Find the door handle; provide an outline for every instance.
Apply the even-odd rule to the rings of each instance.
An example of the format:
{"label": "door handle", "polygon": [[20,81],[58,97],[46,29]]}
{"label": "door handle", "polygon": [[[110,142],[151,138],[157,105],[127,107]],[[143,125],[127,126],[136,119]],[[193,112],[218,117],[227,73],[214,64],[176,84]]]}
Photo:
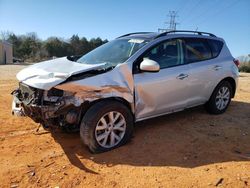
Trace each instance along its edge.
{"label": "door handle", "polygon": [[222,66],[216,65],[213,67],[213,70],[217,71],[218,70],[222,68]]}
{"label": "door handle", "polygon": [[188,77],[189,75],[188,74],[184,74],[182,73],[175,78],[182,80]]}

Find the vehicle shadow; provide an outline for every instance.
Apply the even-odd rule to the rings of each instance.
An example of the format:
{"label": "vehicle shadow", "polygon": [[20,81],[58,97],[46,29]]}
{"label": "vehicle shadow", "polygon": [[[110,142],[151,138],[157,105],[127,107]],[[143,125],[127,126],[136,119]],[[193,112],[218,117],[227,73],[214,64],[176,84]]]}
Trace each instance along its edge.
{"label": "vehicle shadow", "polygon": [[91,173],[97,173],[92,170],[85,167],[82,159],[89,159],[99,164],[105,164],[108,166],[121,165],[123,164],[135,166],[174,166],[188,168],[192,168],[210,164],[233,161],[246,161],[250,160],[245,154],[250,153],[249,142],[250,144],[250,104],[233,100],[227,112],[221,115],[211,115],[206,112],[203,107],[198,107],[181,112],[156,118],[141,122],[136,123],[134,136],[131,142],[119,148],[105,153],[97,154],[91,154],[85,146],[81,142],[79,134],[67,134],[59,132],[51,133],[57,143],[59,143],[70,161],[74,166]]}

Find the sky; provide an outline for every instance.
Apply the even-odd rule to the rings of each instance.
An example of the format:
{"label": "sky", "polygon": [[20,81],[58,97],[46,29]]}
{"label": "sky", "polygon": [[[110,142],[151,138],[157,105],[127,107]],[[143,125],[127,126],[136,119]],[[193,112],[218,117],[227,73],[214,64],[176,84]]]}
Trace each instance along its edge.
{"label": "sky", "polygon": [[114,39],[119,36],[131,32],[150,31],[157,32],[159,28],[166,28],[169,26],[164,22],[168,22],[170,18],[168,17],[169,11],[177,11],[177,29],[188,30],[196,30],[210,32],[224,39],[233,55],[236,57],[241,55],[250,54],[250,0],[156,0],[78,0],[0,0],[0,32],[6,31],[13,32],[18,35],[35,32],[40,39],[44,40],[51,36],[56,36],[66,39],[70,38],[73,34],[77,34],[81,37],[85,37],[88,39],[99,37],[110,40]]}

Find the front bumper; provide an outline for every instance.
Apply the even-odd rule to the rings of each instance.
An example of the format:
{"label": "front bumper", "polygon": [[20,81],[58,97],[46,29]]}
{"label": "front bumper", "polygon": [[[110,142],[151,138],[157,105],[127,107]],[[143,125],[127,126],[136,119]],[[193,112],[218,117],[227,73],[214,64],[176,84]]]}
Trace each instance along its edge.
{"label": "front bumper", "polygon": [[38,90],[33,88],[29,88],[29,86],[24,86],[27,88],[23,90],[22,86],[12,92],[13,97],[12,108],[12,114],[18,116],[28,116],[37,123],[41,123],[45,127],[59,126],[62,127],[70,127],[71,130],[78,130],[82,115],[82,111],[84,104],[84,100],[81,100],[75,97],[73,93],[65,92],[61,90],[59,91],[55,89],[50,91]]}
{"label": "front bumper", "polygon": [[63,107],[62,103],[58,103],[49,105],[41,105],[31,104],[27,105],[22,102],[15,96],[13,97],[12,106],[12,115],[19,116],[27,116],[34,120],[35,122],[39,123],[43,123],[51,119],[56,118],[60,116],[61,115],[57,113],[60,108]]}

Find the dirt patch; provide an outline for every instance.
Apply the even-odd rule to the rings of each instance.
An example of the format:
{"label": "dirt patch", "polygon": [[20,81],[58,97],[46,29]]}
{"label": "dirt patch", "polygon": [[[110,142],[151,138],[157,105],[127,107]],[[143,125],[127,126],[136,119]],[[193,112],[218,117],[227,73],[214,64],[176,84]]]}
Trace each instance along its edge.
{"label": "dirt patch", "polygon": [[244,74],[240,77],[239,86],[236,96],[226,113],[218,116],[209,115],[200,107],[174,114],[156,118],[136,124],[134,137],[130,143],[113,151],[96,155],[90,154],[86,147],[82,145],[78,134],[66,134],[57,130],[50,132],[41,129],[37,134],[36,130],[38,125],[28,118],[19,118],[11,116],[11,97],[10,93],[17,85],[14,75],[23,67],[8,68],[0,65],[0,176],[1,187],[53,187],[57,186],[64,187],[187,187],[213,187],[217,186],[228,187],[250,187],[250,181],[250,107],[250,74]]}

